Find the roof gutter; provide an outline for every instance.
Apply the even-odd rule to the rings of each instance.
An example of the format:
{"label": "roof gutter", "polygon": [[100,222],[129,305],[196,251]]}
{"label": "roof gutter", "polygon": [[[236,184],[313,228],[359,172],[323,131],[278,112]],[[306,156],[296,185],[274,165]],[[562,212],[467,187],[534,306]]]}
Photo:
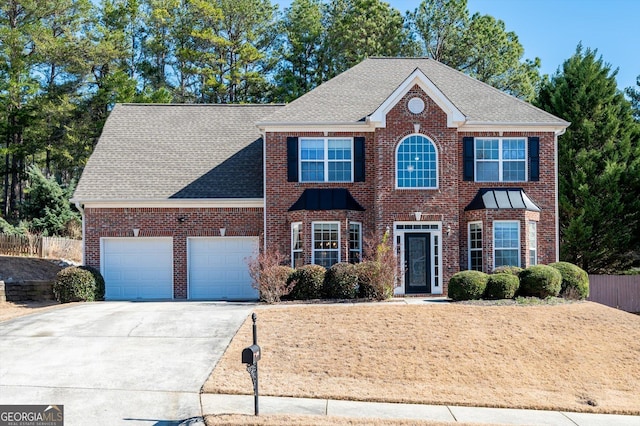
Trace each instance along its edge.
{"label": "roof gutter", "polygon": [[86,208],[116,208],[120,207],[127,208],[177,208],[181,207],[186,208],[250,208],[263,207],[264,203],[264,198],[246,198],[194,199],[111,199],[107,200],[103,199],[80,199],[74,198],[70,200],[78,205],[80,202]]}

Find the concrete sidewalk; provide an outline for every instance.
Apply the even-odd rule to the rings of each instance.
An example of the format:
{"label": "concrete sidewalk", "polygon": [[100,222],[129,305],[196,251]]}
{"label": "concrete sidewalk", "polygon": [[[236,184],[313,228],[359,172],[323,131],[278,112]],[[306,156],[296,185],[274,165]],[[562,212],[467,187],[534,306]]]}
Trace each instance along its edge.
{"label": "concrete sidewalk", "polygon": [[[370,418],[426,420],[445,422],[483,423],[513,425],[588,426],[614,425],[619,426],[640,426],[640,416],[581,413],[551,411],[450,406],[361,402],[319,399],[273,397],[264,396],[259,399],[260,414],[320,415],[359,418]],[[243,414],[250,415],[254,414],[253,396],[240,395],[201,394],[202,414]]]}

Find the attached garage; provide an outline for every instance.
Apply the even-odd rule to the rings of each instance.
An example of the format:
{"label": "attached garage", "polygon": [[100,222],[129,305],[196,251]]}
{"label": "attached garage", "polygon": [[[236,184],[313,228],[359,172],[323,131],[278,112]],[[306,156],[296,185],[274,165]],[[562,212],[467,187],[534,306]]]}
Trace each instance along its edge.
{"label": "attached garage", "polygon": [[101,243],[101,270],[105,280],[106,289],[105,296],[106,300],[162,299],[173,299],[173,247],[172,238],[141,238],[102,238]]}
{"label": "attached garage", "polygon": [[258,237],[194,237],[188,239],[188,275],[189,299],[230,300],[250,300],[258,298],[258,292],[252,288],[251,281],[248,271],[247,259],[258,254]]}

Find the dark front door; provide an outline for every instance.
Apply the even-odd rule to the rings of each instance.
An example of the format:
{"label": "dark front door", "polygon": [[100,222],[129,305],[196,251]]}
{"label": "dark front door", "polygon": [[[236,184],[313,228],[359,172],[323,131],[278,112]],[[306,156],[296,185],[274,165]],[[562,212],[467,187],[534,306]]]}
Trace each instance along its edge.
{"label": "dark front door", "polygon": [[408,294],[425,293],[431,293],[431,272],[430,233],[407,233],[404,235],[405,247],[405,292]]}

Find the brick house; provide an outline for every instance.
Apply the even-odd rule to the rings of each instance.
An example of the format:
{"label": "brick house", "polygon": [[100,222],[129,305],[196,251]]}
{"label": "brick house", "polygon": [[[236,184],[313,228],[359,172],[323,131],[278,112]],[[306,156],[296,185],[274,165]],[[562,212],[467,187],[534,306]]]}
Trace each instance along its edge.
{"label": "brick house", "polygon": [[557,138],[570,124],[537,108],[430,59],[371,58],[286,105],[117,105],[108,119],[100,139],[84,171],[73,199],[82,211],[86,264],[99,268],[106,278],[108,299],[251,299],[257,296],[250,284],[245,259],[260,250],[278,250],[289,255],[293,266],[314,263],[329,267],[332,263],[360,260],[365,238],[378,239],[387,231],[403,271],[395,294],[445,294],[449,277],[461,269],[491,270],[500,265],[526,266],[558,260],[557,167]]}

